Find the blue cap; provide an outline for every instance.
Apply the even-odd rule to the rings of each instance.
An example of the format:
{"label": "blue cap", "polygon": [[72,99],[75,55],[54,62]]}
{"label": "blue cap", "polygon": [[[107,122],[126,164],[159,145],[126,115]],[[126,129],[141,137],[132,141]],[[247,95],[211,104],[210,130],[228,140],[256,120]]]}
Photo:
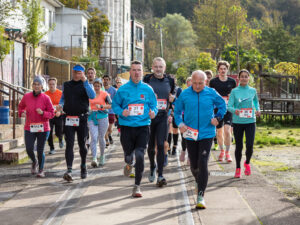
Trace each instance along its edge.
{"label": "blue cap", "polygon": [[84,72],[85,70],[83,66],[79,64],[78,64],[74,66],[73,69],[75,71],[80,71]]}

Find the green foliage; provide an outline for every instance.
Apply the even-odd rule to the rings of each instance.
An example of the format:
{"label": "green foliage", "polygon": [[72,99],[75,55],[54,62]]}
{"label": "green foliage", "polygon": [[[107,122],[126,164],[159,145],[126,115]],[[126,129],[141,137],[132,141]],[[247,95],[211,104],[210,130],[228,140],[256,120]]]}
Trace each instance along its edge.
{"label": "green foliage", "polygon": [[[242,69],[244,68],[254,74],[259,72],[259,66],[261,65],[263,69],[267,69],[269,67],[269,63],[270,61],[266,55],[262,54],[259,50],[255,48],[251,48],[250,50],[245,49],[240,46],[239,48],[240,64],[240,68]],[[237,52],[236,50],[236,46],[232,45],[226,45],[224,50],[223,51],[221,56],[222,58],[230,63],[232,72],[233,71],[237,71],[237,65],[236,56]]]}
{"label": "green foliage", "polygon": [[12,16],[12,14],[14,10],[13,6],[11,5],[10,1],[8,1],[0,0],[0,26],[6,26],[7,24],[7,19]]}
{"label": "green foliage", "polygon": [[4,35],[5,34],[4,27],[0,26],[0,62],[2,63],[5,58],[8,53],[9,55],[10,50],[12,46],[13,42],[7,39]]}
{"label": "green foliage", "polygon": [[31,0],[27,2],[22,2],[22,10],[25,17],[26,23],[26,32],[25,30],[26,41],[32,45],[34,49],[35,48],[39,45],[38,44],[43,37],[47,32],[41,32],[39,28],[43,19],[43,14],[42,9],[40,5],[41,0]]}
{"label": "green foliage", "polygon": [[164,47],[169,51],[165,51],[164,57],[165,57],[167,61],[179,59],[184,48],[190,48],[194,46],[194,41],[195,43],[196,36],[193,30],[191,23],[181,15],[179,14],[167,14],[167,16],[161,19],[160,24],[157,26],[161,26],[163,31],[163,35]]}
{"label": "green foliage", "polygon": [[64,4],[67,7],[77,9],[79,8],[81,10],[87,10],[89,5],[91,4],[89,0],[60,0],[60,2]]}
{"label": "green foliage", "polygon": [[104,41],[104,33],[109,32],[109,29],[110,23],[106,15],[101,14],[101,12],[96,8],[95,7],[91,13],[90,11],[90,13],[92,17],[88,22],[88,45],[90,48],[92,55],[99,56],[102,45]]}

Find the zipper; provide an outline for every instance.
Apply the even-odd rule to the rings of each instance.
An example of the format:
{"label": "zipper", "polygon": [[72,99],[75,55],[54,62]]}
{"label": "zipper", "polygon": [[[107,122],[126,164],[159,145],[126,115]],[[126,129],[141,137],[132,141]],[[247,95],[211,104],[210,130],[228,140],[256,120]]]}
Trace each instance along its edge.
{"label": "zipper", "polygon": [[199,126],[200,128],[199,124],[199,120],[200,114],[199,116],[200,112],[200,108],[199,110],[200,104],[200,93],[197,93],[198,97],[198,133],[199,131]]}

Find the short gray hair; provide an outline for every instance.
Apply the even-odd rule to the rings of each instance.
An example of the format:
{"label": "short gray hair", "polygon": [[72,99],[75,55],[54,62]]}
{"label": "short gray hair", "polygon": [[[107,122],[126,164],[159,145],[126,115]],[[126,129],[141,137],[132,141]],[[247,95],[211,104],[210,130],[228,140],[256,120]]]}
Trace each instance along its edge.
{"label": "short gray hair", "polygon": [[192,77],[197,74],[198,74],[203,78],[205,79],[203,80],[207,80],[207,76],[205,72],[201,70],[197,70],[192,73]]}
{"label": "short gray hair", "polygon": [[166,61],[161,57],[155,57],[153,60],[152,65],[157,61],[162,62],[166,67]]}

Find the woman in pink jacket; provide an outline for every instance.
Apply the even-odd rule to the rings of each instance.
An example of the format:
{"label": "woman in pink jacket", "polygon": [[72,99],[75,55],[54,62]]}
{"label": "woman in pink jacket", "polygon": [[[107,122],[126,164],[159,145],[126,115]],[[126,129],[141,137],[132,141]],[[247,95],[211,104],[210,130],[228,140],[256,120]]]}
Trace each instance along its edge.
{"label": "woman in pink jacket", "polygon": [[[42,93],[43,84],[41,78],[37,76],[34,80],[32,85],[33,91],[29,93],[25,94],[20,103],[18,108],[19,116],[26,117],[25,130],[25,142],[26,150],[28,155],[32,161],[32,166],[31,173],[36,174],[37,172],[37,177],[45,177],[44,170],[43,172],[45,158],[44,149],[45,144],[50,131],[49,120],[54,117],[54,109],[50,99],[46,94]],[[34,145],[36,139],[37,141],[37,150],[38,162],[37,162],[34,151]]]}

